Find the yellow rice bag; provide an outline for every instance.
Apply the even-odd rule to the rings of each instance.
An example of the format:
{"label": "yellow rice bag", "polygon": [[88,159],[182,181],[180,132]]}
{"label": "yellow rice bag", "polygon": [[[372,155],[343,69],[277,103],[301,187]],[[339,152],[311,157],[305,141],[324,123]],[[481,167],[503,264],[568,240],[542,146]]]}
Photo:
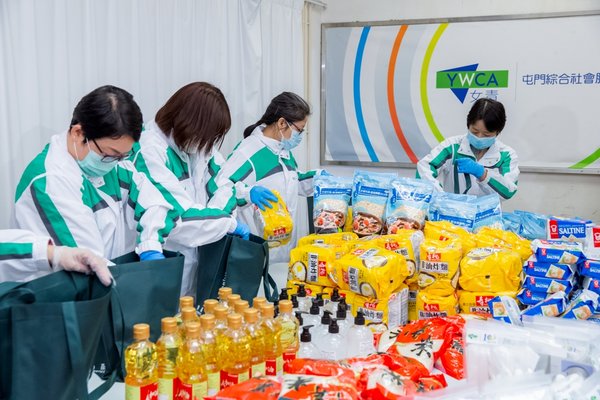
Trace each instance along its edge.
{"label": "yellow rice bag", "polygon": [[386,297],[381,299],[375,299],[369,298],[355,294],[352,300],[352,312],[355,317],[358,311],[362,312],[369,326],[373,329],[380,330],[382,324],[386,328],[393,328],[408,323],[408,286],[402,285],[397,291]]}
{"label": "yellow rice bag", "polygon": [[463,250],[463,254],[465,254],[469,251],[477,246],[477,244],[474,235],[464,229],[453,224],[447,221],[427,221],[424,228],[425,239],[431,239],[445,241],[458,240],[461,244]]}
{"label": "yellow rice bag", "polygon": [[358,236],[352,232],[340,232],[342,233],[322,234],[311,234],[303,237],[298,240],[298,247],[314,244],[331,244],[335,245],[350,244],[357,240]]}
{"label": "yellow rice bag", "polygon": [[366,297],[377,299],[385,299],[401,288],[404,280],[410,274],[404,257],[394,252],[381,248],[366,246],[359,246],[334,263],[335,275],[339,287],[344,290],[349,290]]}
{"label": "yellow rice bag", "polygon": [[330,278],[333,271],[333,262],[344,255],[346,251],[338,246],[325,244],[314,244],[295,248],[290,253],[288,280],[296,280],[316,284],[322,286],[336,286],[335,281]]}
{"label": "yellow rice bag", "polygon": [[417,283],[413,283],[408,285],[409,292],[408,299],[408,321],[413,321],[418,320],[418,315],[416,305],[416,301],[419,288]]}
{"label": "yellow rice bag", "polygon": [[263,238],[267,241],[270,248],[278,247],[287,244],[291,240],[293,228],[293,221],[286,204],[281,197],[278,191],[272,190],[277,198],[277,202],[272,204],[273,208],[265,207],[264,211],[255,206],[257,211],[254,214],[255,218],[255,222],[259,230],[263,232]]}
{"label": "yellow rice bag", "polygon": [[477,247],[486,247],[503,248],[517,252],[520,256],[523,263],[527,259],[533,254],[531,247],[531,242],[512,232],[487,227],[483,227],[475,236]]}
{"label": "yellow rice bag", "polygon": [[489,300],[490,300],[497,296],[508,296],[516,299],[517,292],[500,292],[496,293],[488,292],[472,292],[460,290],[458,292],[460,309],[461,313],[470,314],[478,313],[490,316],[492,315],[488,304]]}
{"label": "yellow rice bag", "polygon": [[296,280],[287,280],[288,295],[297,294],[299,288],[299,284],[303,284],[306,291],[307,297],[314,297],[318,293],[322,293],[326,288],[321,286],[300,281]]}
{"label": "yellow rice bag", "polygon": [[440,296],[421,291],[419,291],[417,295],[416,307],[419,320],[420,319],[425,319],[429,318],[450,316],[458,314],[459,309],[458,302],[458,296],[455,292],[448,296]]}
{"label": "yellow rice bag", "polygon": [[440,296],[448,296],[455,292],[458,283],[459,271],[459,265],[462,254],[462,248],[459,241],[443,241],[430,239],[426,239],[420,246],[420,261],[418,277],[418,283],[421,291]]}
{"label": "yellow rice bag", "polygon": [[459,279],[460,286],[464,290],[474,292],[485,291],[494,293],[499,292],[510,291],[510,292],[519,290],[522,278],[522,263],[519,254],[511,250],[490,248],[477,248],[470,251],[462,260],[460,264],[461,275]]}
{"label": "yellow rice bag", "polygon": [[375,245],[400,254],[406,259],[407,266],[410,273],[406,280],[407,284],[417,282],[418,278],[417,272],[417,268],[419,256],[419,247],[423,240],[423,233],[419,231],[407,229],[398,230],[398,233],[389,235],[384,235],[372,241]]}

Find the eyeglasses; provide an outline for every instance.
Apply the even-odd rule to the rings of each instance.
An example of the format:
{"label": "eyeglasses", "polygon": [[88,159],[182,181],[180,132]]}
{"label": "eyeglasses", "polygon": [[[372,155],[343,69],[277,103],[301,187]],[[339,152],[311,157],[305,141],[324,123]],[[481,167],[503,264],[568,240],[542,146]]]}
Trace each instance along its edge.
{"label": "eyeglasses", "polygon": [[299,134],[301,134],[306,131],[305,130],[306,128],[301,129],[294,123],[290,121],[285,121],[289,123],[287,124],[290,124],[297,130]]}
{"label": "eyeglasses", "polygon": [[133,153],[132,149],[129,152],[117,155],[107,155],[104,152],[97,143],[95,139],[91,139],[91,140],[95,145],[103,156],[101,160],[102,162],[107,163],[111,163],[117,161],[121,161],[125,159],[128,159]]}

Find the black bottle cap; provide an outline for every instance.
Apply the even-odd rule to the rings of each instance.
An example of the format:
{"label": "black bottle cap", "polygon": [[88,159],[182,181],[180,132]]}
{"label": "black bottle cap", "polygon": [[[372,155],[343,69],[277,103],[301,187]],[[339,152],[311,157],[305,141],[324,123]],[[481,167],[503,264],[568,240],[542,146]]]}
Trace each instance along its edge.
{"label": "black bottle cap", "polygon": [[309,329],[313,327],[313,325],[302,326],[302,332],[300,337],[300,341],[305,343],[307,342],[311,342],[311,334],[309,330]]}
{"label": "black bottle cap", "polygon": [[339,290],[338,288],[334,288],[332,293],[331,296],[331,301],[334,302],[338,302],[341,300],[341,296],[339,294]]}
{"label": "black bottle cap", "polygon": [[316,298],[320,307],[323,307],[324,305],[323,293],[318,293],[317,295],[316,293]]}
{"label": "black bottle cap", "polygon": [[279,296],[279,300],[289,300],[289,297],[287,293],[288,289],[289,288],[282,288]]}
{"label": "black bottle cap", "polygon": [[321,323],[329,325],[332,319],[331,318],[331,312],[329,311],[324,311],[324,312],[321,318]]}
{"label": "black bottle cap", "polygon": [[338,309],[336,313],[336,318],[339,320],[345,320],[347,316],[347,312],[345,308],[342,308],[338,307]]}
{"label": "black bottle cap", "polygon": [[339,327],[336,319],[331,319],[331,321],[329,325],[329,330],[328,328],[329,333],[331,333],[335,334],[339,333]]}
{"label": "black bottle cap", "polygon": [[307,292],[306,294],[305,285],[303,284],[299,284],[297,283],[294,285],[298,286],[297,297],[307,297]]}
{"label": "black bottle cap", "polygon": [[348,309],[347,302],[346,304],[346,299],[345,297],[341,297],[339,301],[338,308],[342,307],[343,308],[347,311]]}
{"label": "black bottle cap", "polygon": [[293,308],[298,308],[299,306],[298,300],[298,296],[296,294],[292,294],[290,297],[291,302],[292,300]]}
{"label": "black bottle cap", "polygon": [[320,310],[317,299],[313,299],[312,302],[312,304],[309,313],[312,315],[318,315],[320,314]]}
{"label": "black bottle cap", "polygon": [[299,325],[303,325],[303,321],[302,314],[303,312],[300,311],[296,311],[295,314],[297,321],[298,319]]}
{"label": "black bottle cap", "polygon": [[361,311],[357,311],[357,314],[354,320],[354,324],[357,325],[365,325],[365,319],[363,314]]}

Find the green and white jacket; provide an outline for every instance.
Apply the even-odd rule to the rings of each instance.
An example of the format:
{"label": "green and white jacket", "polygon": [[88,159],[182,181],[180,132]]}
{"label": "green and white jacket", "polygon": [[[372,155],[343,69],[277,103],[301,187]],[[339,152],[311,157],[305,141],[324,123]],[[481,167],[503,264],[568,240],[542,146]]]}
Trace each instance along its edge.
{"label": "green and white jacket", "polygon": [[122,255],[135,249],[139,253],[150,250],[161,251],[165,239],[177,222],[170,212],[172,208],[149,180],[142,174],[138,173],[130,161],[122,161],[111,171],[103,177],[93,178],[84,175],[76,161],[67,151],[67,132],[52,137],[49,143],[39,155],[34,158],[24,171],[16,190],[15,203],[11,224],[13,228],[26,229],[37,235],[50,236],[56,245],[87,248],[109,259]]}
{"label": "green and white jacket", "polygon": [[[469,194],[479,196],[498,193],[501,199],[509,199],[516,194],[519,174],[517,153],[510,147],[497,140],[488,150],[480,160],[476,160],[466,135],[448,138],[438,145],[426,156],[417,163],[417,177],[432,182],[438,190],[454,193]],[[468,174],[459,173],[454,161],[460,158],[469,158],[475,160],[487,169],[487,177],[482,181]]]}
{"label": "green and white jacket", "polygon": [[25,230],[10,229],[8,230],[0,230],[0,282],[9,281],[14,281],[18,282],[31,280],[43,276],[52,272],[47,255],[48,244],[51,243],[49,236],[39,236]]}

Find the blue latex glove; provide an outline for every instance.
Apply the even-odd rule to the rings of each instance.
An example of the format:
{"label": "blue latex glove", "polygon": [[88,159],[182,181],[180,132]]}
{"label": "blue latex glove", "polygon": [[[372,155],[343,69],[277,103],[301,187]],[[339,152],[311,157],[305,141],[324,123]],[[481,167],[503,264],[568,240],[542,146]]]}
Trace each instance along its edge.
{"label": "blue latex glove", "polygon": [[238,236],[246,240],[249,240],[250,230],[249,226],[246,224],[238,220],[236,229],[232,232],[233,235]]}
{"label": "blue latex glove", "polygon": [[459,174],[460,173],[470,174],[479,179],[483,176],[485,172],[485,168],[480,164],[473,160],[469,158],[460,158],[455,161],[456,166],[457,165]]}
{"label": "blue latex glove", "polygon": [[146,251],[141,253],[140,256],[140,260],[143,261],[156,260],[165,259],[165,257],[162,252],[151,250],[150,251]]}
{"label": "blue latex glove", "polygon": [[331,174],[327,171],[323,169],[323,171],[322,169],[319,175],[322,176],[332,176],[332,174]]}
{"label": "blue latex glove", "polygon": [[277,198],[273,192],[265,187],[259,186],[254,186],[250,191],[250,198],[251,202],[259,207],[263,212],[266,208],[264,207],[273,208],[272,202],[277,202]]}

